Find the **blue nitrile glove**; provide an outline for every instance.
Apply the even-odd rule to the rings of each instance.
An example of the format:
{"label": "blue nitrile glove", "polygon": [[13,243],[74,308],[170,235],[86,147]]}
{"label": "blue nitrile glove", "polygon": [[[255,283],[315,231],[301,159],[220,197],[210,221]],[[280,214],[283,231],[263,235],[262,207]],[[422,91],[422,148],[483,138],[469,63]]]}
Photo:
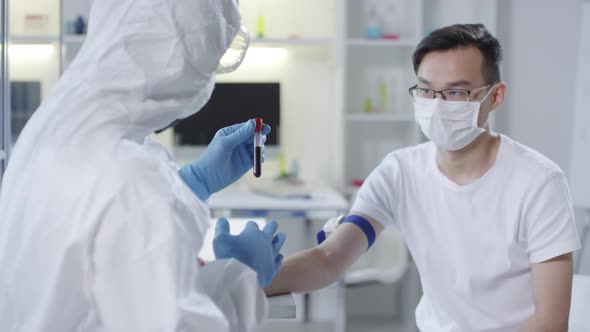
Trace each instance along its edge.
{"label": "blue nitrile glove", "polygon": [[265,225],[264,229],[260,230],[255,222],[251,221],[247,223],[245,228],[240,234],[235,236],[230,234],[230,229],[229,222],[224,218],[220,218],[216,225],[213,247],[216,259],[224,259],[233,258],[241,262],[256,271],[259,285],[263,288],[269,286],[278,271],[283,261],[283,256],[280,251],[286,239],[286,235],[280,232],[275,235],[278,226],[277,222],[273,221]]}
{"label": "blue nitrile glove", "polygon": [[[254,137],[255,125],[254,119],[249,121],[220,129],[198,160],[181,168],[179,174],[192,190],[202,201],[206,201],[213,194],[223,189],[236,181],[252,168],[253,162]],[[271,129],[268,125],[264,124],[262,132],[263,136],[263,144],[266,139],[266,135],[270,133]],[[262,148],[264,158],[264,144]]]}

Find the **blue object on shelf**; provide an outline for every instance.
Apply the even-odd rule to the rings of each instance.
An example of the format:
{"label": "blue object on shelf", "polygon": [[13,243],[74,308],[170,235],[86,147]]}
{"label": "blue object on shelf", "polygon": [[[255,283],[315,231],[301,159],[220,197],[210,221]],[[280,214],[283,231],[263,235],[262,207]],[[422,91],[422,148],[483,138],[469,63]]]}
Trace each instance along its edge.
{"label": "blue object on shelf", "polygon": [[74,24],[74,33],[80,35],[81,35],[85,34],[86,30],[86,22],[82,16],[78,16],[75,21]]}
{"label": "blue object on shelf", "polygon": [[382,36],[382,32],[380,28],[378,27],[368,27],[367,30],[367,38],[372,39],[380,39]]}

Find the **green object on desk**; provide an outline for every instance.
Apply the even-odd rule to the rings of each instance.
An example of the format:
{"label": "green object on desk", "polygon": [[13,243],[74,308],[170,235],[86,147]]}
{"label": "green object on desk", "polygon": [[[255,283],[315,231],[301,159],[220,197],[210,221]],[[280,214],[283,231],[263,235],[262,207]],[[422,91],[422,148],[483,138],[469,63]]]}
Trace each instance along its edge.
{"label": "green object on desk", "polygon": [[257,37],[260,38],[264,38],[264,17],[261,15],[258,16],[257,25]]}
{"label": "green object on desk", "polygon": [[284,153],[281,152],[278,157],[279,165],[279,177],[285,177],[287,174],[285,157]]}

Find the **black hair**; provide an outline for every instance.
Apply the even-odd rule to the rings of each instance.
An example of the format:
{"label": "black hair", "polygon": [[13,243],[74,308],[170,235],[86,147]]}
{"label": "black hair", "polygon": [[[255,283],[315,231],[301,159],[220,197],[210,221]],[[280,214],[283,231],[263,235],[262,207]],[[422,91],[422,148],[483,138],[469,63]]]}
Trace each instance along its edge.
{"label": "black hair", "polygon": [[412,57],[414,70],[416,74],[423,59],[429,52],[436,51],[443,51],[470,46],[475,46],[480,50],[484,61],[482,70],[484,78],[489,85],[501,81],[500,65],[502,58],[502,48],[497,38],[490,34],[483,24],[458,24],[450,26],[444,27],[434,31],[424,38],[416,48]]}

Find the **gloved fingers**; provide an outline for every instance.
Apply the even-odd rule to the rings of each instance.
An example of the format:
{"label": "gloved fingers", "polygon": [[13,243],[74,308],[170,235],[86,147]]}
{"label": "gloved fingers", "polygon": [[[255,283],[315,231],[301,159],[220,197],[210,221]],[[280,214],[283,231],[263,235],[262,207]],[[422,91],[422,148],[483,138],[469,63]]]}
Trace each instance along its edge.
{"label": "gloved fingers", "polygon": [[244,123],[240,123],[225,127],[217,131],[215,137],[224,137],[228,136],[232,134],[241,128],[247,122],[242,122]]}
{"label": "gloved fingers", "polygon": [[217,221],[215,229],[215,237],[218,237],[225,234],[229,234],[230,232],[230,226],[228,220],[225,218],[221,218]]}
{"label": "gloved fingers", "polygon": [[284,259],[284,256],[282,254],[278,254],[275,259],[275,262],[279,268],[281,266]]}
{"label": "gloved fingers", "polygon": [[278,254],[286,241],[286,234],[282,232],[279,232],[274,238],[272,243],[274,251]]}
{"label": "gloved fingers", "polygon": [[263,232],[268,239],[273,239],[274,235],[274,234],[278,228],[278,223],[275,221],[271,221],[264,226],[263,231]]}
{"label": "gloved fingers", "polygon": [[253,221],[248,221],[243,232],[250,230],[250,231],[254,230],[258,231],[260,230],[257,223]]}
{"label": "gloved fingers", "polygon": [[242,124],[241,124],[239,128],[225,138],[225,141],[231,146],[237,146],[242,143],[250,141],[254,133],[255,128],[255,124],[254,120],[250,120]]}
{"label": "gloved fingers", "polygon": [[253,142],[246,144],[246,149],[249,153],[253,155],[254,148],[254,144]]}
{"label": "gloved fingers", "polygon": [[270,126],[266,124],[263,124],[262,134],[264,135],[268,135],[271,131],[272,130]]}

